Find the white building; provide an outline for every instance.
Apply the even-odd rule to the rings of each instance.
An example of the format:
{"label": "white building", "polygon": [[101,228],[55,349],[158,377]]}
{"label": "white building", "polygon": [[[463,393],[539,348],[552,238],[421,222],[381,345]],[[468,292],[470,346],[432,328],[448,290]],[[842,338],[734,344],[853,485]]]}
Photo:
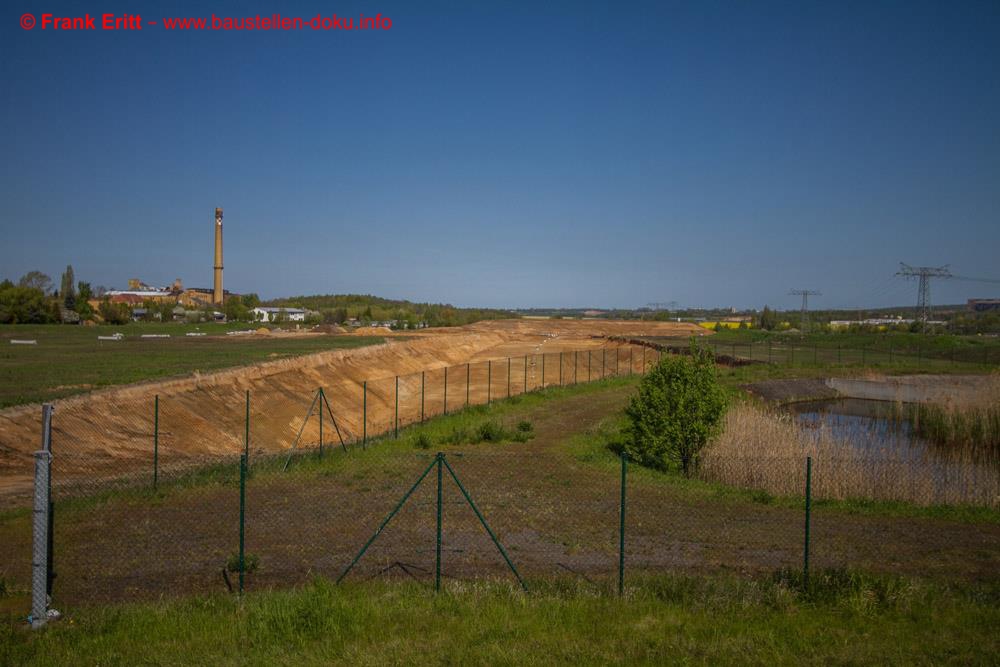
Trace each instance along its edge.
{"label": "white building", "polygon": [[293,308],[265,307],[256,307],[252,309],[255,320],[265,322],[275,322],[282,318],[282,313],[284,321],[297,322],[304,322],[308,311],[303,309]]}

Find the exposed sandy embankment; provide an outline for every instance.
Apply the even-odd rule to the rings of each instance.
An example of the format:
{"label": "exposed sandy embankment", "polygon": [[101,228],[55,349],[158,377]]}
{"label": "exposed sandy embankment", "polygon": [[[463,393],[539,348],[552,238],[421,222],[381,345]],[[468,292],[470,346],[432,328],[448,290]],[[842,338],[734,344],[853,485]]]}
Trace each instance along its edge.
{"label": "exposed sandy embankment", "polygon": [[[251,446],[254,451],[279,451],[292,445],[318,387],[323,387],[342,436],[351,440],[363,434],[363,383],[367,382],[367,428],[369,436],[390,429],[395,417],[395,376],[399,376],[400,423],[405,424],[421,418],[421,374],[423,370],[423,413],[429,417],[445,410],[444,368],[450,365],[447,394],[449,410],[502,395],[540,386],[560,381],[584,380],[585,369],[597,378],[602,362],[606,373],[627,371],[630,358],[633,372],[639,370],[637,353],[629,356],[627,345],[608,345],[604,335],[648,335],[685,337],[705,331],[695,326],[675,323],[551,320],[483,322],[463,328],[427,331],[419,338],[356,349],[322,353],[178,379],[105,389],[56,402],[53,430],[53,449],[60,476],[101,476],[132,471],[145,473],[151,470],[154,396],[159,395],[159,462],[164,468],[198,456],[240,453],[244,437],[245,391],[251,391]],[[40,406],[26,405],[0,411],[0,490],[26,489],[30,484],[32,457],[40,442]],[[311,419],[303,432],[301,443],[318,443],[318,419]],[[324,441],[336,441],[336,433],[326,418]],[[522,355],[532,355],[525,364]]]}

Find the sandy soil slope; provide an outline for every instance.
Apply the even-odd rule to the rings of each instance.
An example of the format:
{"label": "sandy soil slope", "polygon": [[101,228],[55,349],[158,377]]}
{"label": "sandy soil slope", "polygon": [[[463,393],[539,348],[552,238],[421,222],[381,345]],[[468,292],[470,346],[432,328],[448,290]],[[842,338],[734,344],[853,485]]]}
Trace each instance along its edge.
{"label": "sandy soil slope", "polygon": [[[300,445],[319,442],[319,422],[315,416],[302,426],[317,389],[323,387],[337,425],[326,417],[324,440],[337,442],[337,431],[348,440],[384,432],[395,424],[396,376],[399,376],[399,423],[404,424],[465,405],[540,386],[585,379],[584,371],[593,378],[602,373],[640,371],[639,356],[624,345],[608,343],[604,336],[689,336],[707,333],[697,326],[677,323],[588,320],[512,320],[480,323],[455,329],[426,330],[418,337],[357,349],[321,353],[192,377],[111,388],[57,401],[53,425],[54,468],[61,478],[100,478],[123,473],[149,474],[153,455],[154,396],[159,396],[158,460],[162,468],[188,463],[194,457],[240,454],[245,436],[245,394],[250,391],[250,439],[252,452],[276,452],[291,447],[301,429]],[[32,455],[40,443],[40,406],[27,404],[0,411],[0,490],[22,492],[30,487]],[[367,424],[362,416],[367,401]]]}

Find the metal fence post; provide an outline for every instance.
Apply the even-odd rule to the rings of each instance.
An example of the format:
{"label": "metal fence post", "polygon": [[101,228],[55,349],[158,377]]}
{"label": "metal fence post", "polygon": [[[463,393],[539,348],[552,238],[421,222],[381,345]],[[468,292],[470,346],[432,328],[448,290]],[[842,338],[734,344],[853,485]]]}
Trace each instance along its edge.
{"label": "metal fence post", "polygon": [[545,376],[546,356],[543,351],[542,355],[542,367],[541,382],[541,386],[544,390],[545,384]]}
{"label": "metal fence post", "polygon": [[421,371],[421,412],[420,410],[421,418],[421,422],[423,422],[425,418],[425,371]]}
{"label": "metal fence post", "polygon": [[363,381],[363,438],[362,443],[364,448],[366,447],[367,439],[367,381]]}
{"label": "metal fence post", "polygon": [[524,370],[523,379],[524,387],[522,393],[527,393],[527,381],[528,359],[528,355],[524,355]]}
{"label": "metal fence post", "polygon": [[563,386],[563,374],[564,356],[564,352],[560,350],[559,355],[559,386]]}
{"label": "metal fence post", "polygon": [[809,580],[810,531],[811,499],[811,483],[812,457],[808,456],[806,463],[805,513],[804,538],[803,584],[805,588],[808,588]]}
{"label": "metal fence post", "polygon": [[242,595],[244,590],[245,564],[245,497],[247,465],[247,458],[245,454],[240,457],[240,486],[239,509],[239,571],[238,584],[239,594]]}
{"label": "metal fence post", "polygon": [[620,497],[619,565],[618,593],[621,597],[624,591],[624,572],[625,550],[625,522],[626,500],[627,453],[622,452],[621,457],[621,474]]}
{"label": "metal fence post", "polygon": [[442,498],[443,476],[442,453],[438,451],[437,458],[437,491],[436,526],[436,549],[435,572],[435,591],[440,592],[441,572],[442,531],[442,509],[443,505]]}
{"label": "metal fence post", "polygon": [[32,529],[33,534],[31,627],[35,629],[44,627],[48,619],[48,603],[52,588],[52,549],[53,545],[52,530],[51,476],[51,417],[54,407],[50,404],[44,404],[42,408],[42,449],[34,453],[35,465]]}
{"label": "metal fence post", "polygon": [[492,360],[488,360],[488,370],[487,393],[487,405],[491,404],[491,397],[492,375]]}
{"label": "metal fence post", "polygon": [[509,399],[511,396],[511,359],[509,356],[507,359],[508,364],[507,365],[507,398]]}
{"label": "metal fence post", "polygon": [[324,441],[323,435],[324,417],[323,418],[325,403],[324,391],[321,386],[319,389],[319,397],[320,401],[319,406],[319,453],[322,458],[323,453]]}
{"label": "metal fence post", "polygon": [[470,365],[468,362],[466,365],[467,374],[466,372],[466,399],[465,404],[468,408],[470,401],[470,382],[471,374]]}
{"label": "metal fence post", "polygon": [[245,440],[244,455],[249,459],[250,443],[250,389],[246,390],[245,411]]}
{"label": "metal fence post", "polygon": [[447,416],[447,396],[448,372],[448,368],[446,365],[444,372],[444,377],[443,400],[443,414]]}
{"label": "metal fence post", "polygon": [[606,372],[606,354],[607,348],[602,346],[602,358],[601,375],[601,379],[604,379]]}
{"label": "metal fence post", "polygon": [[153,464],[153,483],[154,491],[157,487],[158,483],[158,423],[159,407],[158,394],[154,396],[154,430],[153,437],[154,441]]}
{"label": "metal fence post", "polygon": [[394,430],[394,438],[398,439],[399,423],[399,377],[397,374],[395,377],[395,407]]}

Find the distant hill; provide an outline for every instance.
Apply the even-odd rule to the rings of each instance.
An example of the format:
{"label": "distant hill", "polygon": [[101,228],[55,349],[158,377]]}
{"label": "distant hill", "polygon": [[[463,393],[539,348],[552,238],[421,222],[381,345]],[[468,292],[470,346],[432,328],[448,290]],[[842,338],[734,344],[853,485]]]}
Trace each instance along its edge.
{"label": "distant hill", "polygon": [[458,326],[484,320],[517,318],[517,314],[511,311],[494,309],[459,308],[449,304],[438,304],[389,299],[371,295],[347,294],[330,294],[286,297],[268,301],[265,305],[277,307],[292,307],[303,308],[319,312],[324,321],[340,323],[355,317],[365,323],[375,321],[379,322],[395,320],[412,328],[421,323],[431,326]]}

